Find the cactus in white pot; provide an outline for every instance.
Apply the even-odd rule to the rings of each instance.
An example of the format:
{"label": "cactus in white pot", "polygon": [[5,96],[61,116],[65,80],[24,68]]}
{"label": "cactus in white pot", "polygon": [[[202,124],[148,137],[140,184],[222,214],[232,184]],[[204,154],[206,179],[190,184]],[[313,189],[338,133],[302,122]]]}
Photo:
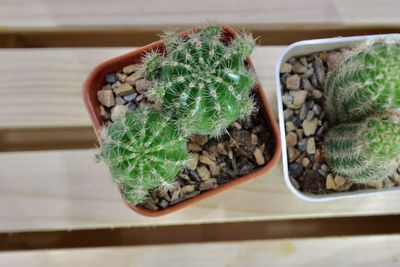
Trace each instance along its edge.
{"label": "cactus in white pot", "polygon": [[362,44],[353,51],[349,52],[341,62],[330,72],[324,89],[326,98],[325,109],[327,116],[331,123],[350,122],[360,121],[373,114],[398,113],[400,112],[400,42],[391,40],[382,40],[367,44]]}

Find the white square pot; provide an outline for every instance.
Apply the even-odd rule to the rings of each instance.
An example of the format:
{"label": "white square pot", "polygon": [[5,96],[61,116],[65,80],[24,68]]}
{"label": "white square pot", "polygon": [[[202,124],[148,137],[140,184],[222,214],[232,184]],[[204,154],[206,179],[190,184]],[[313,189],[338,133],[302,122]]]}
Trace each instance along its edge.
{"label": "white square pot", "polygon": [[303,200],[317,202],[368,195],[375,194],[379,194],[400,191],[400,187],[391,188],[362,190],[351,192],[340,192],[323,195],[315,195],[301,192],[294,187],[289,178],[288,163],[287,149],[285,137],[285,124],[283,111],[282,94],[282,90],[280,80],[280,69],[282,64],[286,62],[289,58],[312,54],[313,53],[323,51],[332,50],[344,47],[352,47],[362,42],[370,42],[378,39],[393,40],[400,41],[400,34],[384,34],[382,35],[371,35],[348,37],[340,37],[299,41],[288,46],[278,60],[275,68],[276,90],[278,105],[279,118],[282,147],[282,155],[284,179],[291,192]]}

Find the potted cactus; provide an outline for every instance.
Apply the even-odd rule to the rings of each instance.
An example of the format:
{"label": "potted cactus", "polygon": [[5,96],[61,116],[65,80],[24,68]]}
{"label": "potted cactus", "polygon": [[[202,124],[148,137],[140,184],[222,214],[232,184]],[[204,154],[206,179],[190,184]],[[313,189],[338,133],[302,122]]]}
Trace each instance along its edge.
{"label": "potted cactus", "polygon": [[291,45],[282,56],[276,73],[278,80],[278,97],[282,127],[281,131],[286,137],[286,142],[282,141],[284,149],[284,170],[286,183],[294,194],[305,200],[327,200],[376,192],[378,188],[387,191],[395,191],[400,182],[400,82],[399,78],[400,68],[400,39],[398,35],[380,35],[374,36],[324,39],[301,42]]}
{"label": "potted cactus", "polygon": [[249,34],[239,34],[229,28],[216,25],[210,25],[184,32],[170,32],[165,34],[162,40],[101,64],[91,73],[84,86],[83,95],[101,146],[98,158],[105,161],[110,168],[112,176],[118,185],[126,203],[135,211],[145,216],[159,216],[182,208],[254,177],[269,170],[279,158],[280,145],[277,127],[268,107],[261,87],[257,82],[253,67],[248,57],[254,48],[254,41]]}

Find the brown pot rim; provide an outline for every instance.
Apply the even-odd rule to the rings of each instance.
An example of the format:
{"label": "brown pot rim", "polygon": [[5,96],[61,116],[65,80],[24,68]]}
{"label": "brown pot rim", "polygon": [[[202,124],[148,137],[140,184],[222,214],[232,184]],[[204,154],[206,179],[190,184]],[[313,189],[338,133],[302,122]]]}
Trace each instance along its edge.
{"label": "brown pot rim", "polygon": [[[225,184],[220,185],[214,189],[203,192],[192,198],[188,199],[162,210],[150,210],[137,206],[126,203],[132,210],[141,215],[151,217],[156,217],[168,214],[176,211],[240,184],[256,177],[268,171],[276,164],[280,157],[281,153],[281,144],[278,126],[273,114],[269,108],[265,94],[259,82],[255,84],[255,93],[259,95],[260,99],[260,105],[265,113],[267,122],[275,140],[274,152],[270,160],[267,164],[244,176],[235,179]],[[134,61],[139,62],[145,52],[156,50],[163,46],[164,42],[161,40],[149,44],[141,48],[125,54],[115,57],[100,64],[93,69],[86,80],[83,85],[82,94],[85,106],[90,116],[97,138],[99,138],[103,121],[99,113],[99,104],[95,93],[104,85],[105,75],[116,72],[124,66],[135,63]],[[220,25],[225,33],[234,38],[239,34],[230,27]],[[247,63],[250,68],[255,69],[250,59],[247,59]],[[195,31],[199,28],[194,28],[191,30],[182,32],[183,35],[191,31]]]}

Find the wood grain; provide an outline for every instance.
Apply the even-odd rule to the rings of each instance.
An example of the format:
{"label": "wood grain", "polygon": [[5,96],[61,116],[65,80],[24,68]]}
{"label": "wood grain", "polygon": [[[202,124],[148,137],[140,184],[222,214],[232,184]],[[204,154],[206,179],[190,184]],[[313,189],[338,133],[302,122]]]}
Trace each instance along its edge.
{"label": "wood grain", "polygon": [[106,166],[95,162],[93,150],[78,150],[72,151],[20,152],[0,153],[0,232],[16,231],[84,229],[132,226],[144,226],[199,223],[304,218],[396,214],[400,213],[400,194],[393,193],[320,203],[305,202],[295,197],[286,186],[282,176],[281,163],[277,164],[270,172],[255,179],[183,210],[160,218],[148,218],[137,215],[127,208],[121,199],[116,186],[112,182]]}
{"label": "wood grain", "polygon": [[20,252],[0,252],[0,266],[64,267],[71,266],[101,267],[116,266],[171,266],[191,266],[196,267],[206,266],[210,267],[225,266],[237,267],[242,266],[274,266],[278,267],[295,266],[301,267],[318,266],[332,267],[341,266],[359,266],[370,267],[377,266],[394,267],[399,265],[400,257],[400,250],[398,246],[400,239],[400,235],[385,235],[379,236],[344,237],[336,238],[290,239],[263,241],[251,241],[193,244],[116,247],[81,249],[44,250]]}
{"label": "wood grain", "polygon": [[[83,104],[81,93],[81,87],[90,70],[95,66],[105,60],[132,50],[127,48],[103,48],[55,49],[0,49],[0,61],[7,64],[0,64],[0,128],[77,127],[90,126],[89,118]],[[260,81],[267,93],[269,103],[276,113],[274,69],[276,60],[285,47],[258,47],[253,55],[254,62]]]}
{"label": "wood grain", "polygon": [[238,0],[224,1],[205,0],[201,1],[170,0],[162,1],[157,0],[143,1],[137,1],[124,0],[114,3],[104,0],[97,1],[61,0],[1,0],[0,5],[0,27],[8,31],[20,28],[45,28],[86,27],[116,27],[125,26],[150,29],[199,24],[210,22],[215,22],[241,26],[252,26],[261,28],[270,25],[280,25],[284,27],[290,25],[319,25],[323,24],[350,25],[395,25],[400,23],[400,19],[397,12],[400,8],[400,2],[395,0],[372,1],[365,5],[365,1],[359,0],[303,0],[299,1],[281,0],[272,0],[268,1],[256,0],[242,1]]}

